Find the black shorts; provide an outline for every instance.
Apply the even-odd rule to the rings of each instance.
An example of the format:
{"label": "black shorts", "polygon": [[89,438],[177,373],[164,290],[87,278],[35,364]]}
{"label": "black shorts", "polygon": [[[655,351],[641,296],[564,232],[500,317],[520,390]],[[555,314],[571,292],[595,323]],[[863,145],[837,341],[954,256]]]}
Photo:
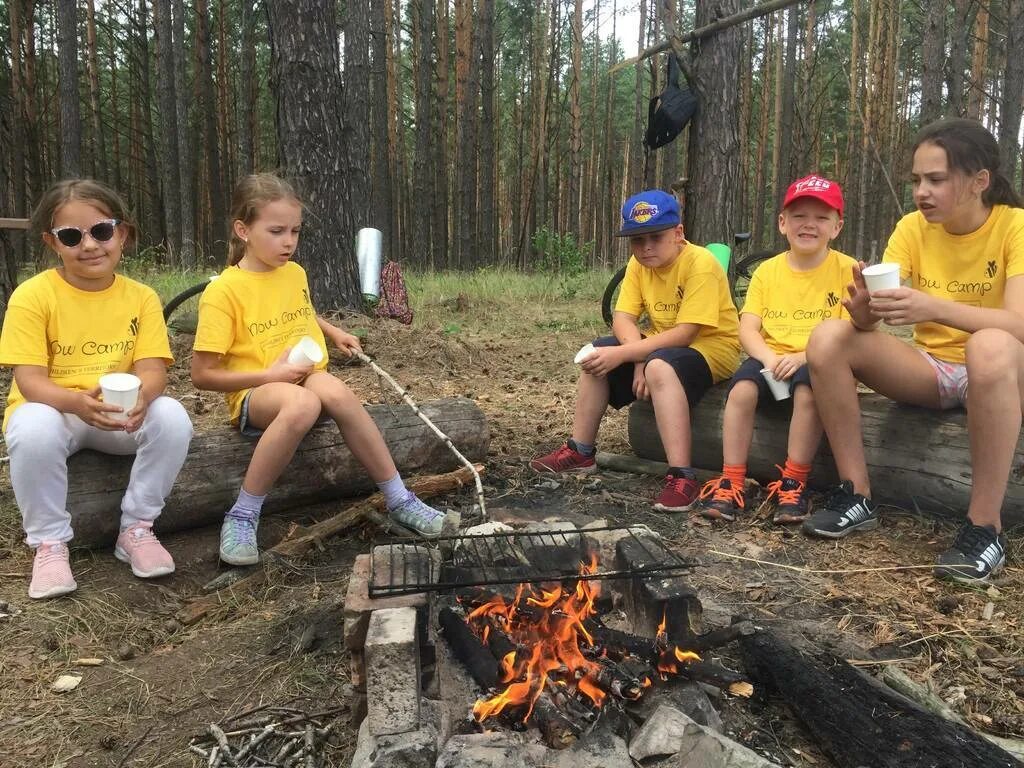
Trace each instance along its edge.
{"label": "black shorts", "polygon": [[[669,347],[656,350],[646,358],[645,365],[655,359],[664,360],[673,368],[683,386],[690,408],[694,407],[713,384],[713,377],[708,363],[698,351],[688,347]],[[634,363],[630,362],[621,365],[611,371],[607,376],[609,387],[609,404],[616,409],[620,409],[637,400],[633,391]],[[595,347],[619,346],[619,342],[615,336],[597,338],[593,343]]]}
{"label": "black shorts", "polygon": [[[763,402],[767,401],[776,402],[767,382],[761,372],[764,367],[761,361],[753,358],[747,358],[740,366],[733,376],[730,386],[730,390],[737,382],[747,380],[754,382],[758,388],[758,401]],[[796,371],[789,381],[791,396],[798,385],[805,385],[811,387],[809,367],[805,364]]]}

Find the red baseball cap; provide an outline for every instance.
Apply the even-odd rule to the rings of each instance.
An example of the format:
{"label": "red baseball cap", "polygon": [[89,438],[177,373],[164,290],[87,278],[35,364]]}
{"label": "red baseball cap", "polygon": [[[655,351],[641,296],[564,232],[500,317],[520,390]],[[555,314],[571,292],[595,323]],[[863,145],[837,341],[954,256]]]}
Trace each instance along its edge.
{"label": "red baseball cap", "polygon": [[844,202],[842,191],[838,183],[816,175],[810,175],[794,182],[788,187],[783,204],[784,209],[797,199],[806,198],[813,198],[819,200],[834,209],[838,211],[840,218],[843,214]]}

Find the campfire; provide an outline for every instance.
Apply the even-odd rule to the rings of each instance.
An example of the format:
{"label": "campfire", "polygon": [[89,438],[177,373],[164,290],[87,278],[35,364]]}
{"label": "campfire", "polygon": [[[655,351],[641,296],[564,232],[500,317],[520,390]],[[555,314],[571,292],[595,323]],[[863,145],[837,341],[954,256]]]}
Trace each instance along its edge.
{"label": "campfire", "polygon": [[646,638],[606,626],[597,607],[602,604],[610,606],[611,600],[601,601],[602,583],[594,578],[599,572],[597,555],[591,552],[589,562],[579,564],[578,579],[538,584],[520,582],[510,596],[482,588],[459,593],[458,609],[442,608],[438,620],[452,649],[487,695],[472,706],[473,717],[483,728],[504,724],[516,729],[536,725],[549,746],[560,748],[570,745],[599,718],[601,709],[611,702],[624,703],[638,700],[656,683],[677,676],[714,683],[736,695],[749,696],[753,687],[739,674],[702,660],[697,647],[715,647],[744,633],[748,628],[738,625],[723,632],[689,638],[690,642],[675,642],[669,635],[666,605],[655,638]]}

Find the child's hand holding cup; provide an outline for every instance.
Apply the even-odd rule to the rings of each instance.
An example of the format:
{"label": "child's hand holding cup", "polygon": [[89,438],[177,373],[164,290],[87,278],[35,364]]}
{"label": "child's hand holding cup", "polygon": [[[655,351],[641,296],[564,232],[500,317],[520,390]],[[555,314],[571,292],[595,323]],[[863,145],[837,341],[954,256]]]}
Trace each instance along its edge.
{"label": "child's hand holding cup", "polygon": [[288,363],[294,365],[305,365],[312,366],[320,363],[324,357],[323,351],[319,344],[310,336],[303,336],[293,347],[289,353],[287,359]]}
{"label": "child's hand holding cup", "polygon": [[768,384],[771,392],[775,400],[779,401],[787,399],[791,396],[789,381],[776,379],[771,368],[763,368],[761,371],[762,376]]}
{"label": "child's hand holding cup", "polygon": [[127,421],[128,413],[136,406],[142,381],[134,374],[117,372],[104,375],[98,379],[104,403],[122,407],[122,412],[110,412],[106,414],[110,419],[117,421]]}
{"label": "child's hand holding cup", "polygon": [[861,272],[869,295],[881,290],[896,289],[900,287],[900,265],[891,262],[871,265],[863,268]]}

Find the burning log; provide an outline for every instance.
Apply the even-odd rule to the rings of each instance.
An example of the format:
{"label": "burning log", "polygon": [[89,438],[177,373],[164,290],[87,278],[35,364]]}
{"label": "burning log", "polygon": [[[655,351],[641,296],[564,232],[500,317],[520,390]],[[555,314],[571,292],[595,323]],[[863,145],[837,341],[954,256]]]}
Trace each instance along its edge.
{"label": "burning log", "polygon": [[499,670],[498,665],[491,653],[474,634],[464,618],[450,608],[442,608],[438,616],[438,621],[444,636],[458,659],[464,664],[476,683],[485,691],[489,691],[497,687],[499,682]]}
{"label": "burning log", "polygon": [[743,674],[727,668],[713,662],[699,660],[684,663],[678,672],[696,682],[702,682],[727,691],[735,696],[750,697],[753,693],[753,687],[747,677]]}
{"label": "burning log", "polygon": [[578,738],[582,731],[560,712],[546,691],[541,693],[534,704],[532,716],[543,736],[546,744],[554,749],[563,749],[572,745]]}

